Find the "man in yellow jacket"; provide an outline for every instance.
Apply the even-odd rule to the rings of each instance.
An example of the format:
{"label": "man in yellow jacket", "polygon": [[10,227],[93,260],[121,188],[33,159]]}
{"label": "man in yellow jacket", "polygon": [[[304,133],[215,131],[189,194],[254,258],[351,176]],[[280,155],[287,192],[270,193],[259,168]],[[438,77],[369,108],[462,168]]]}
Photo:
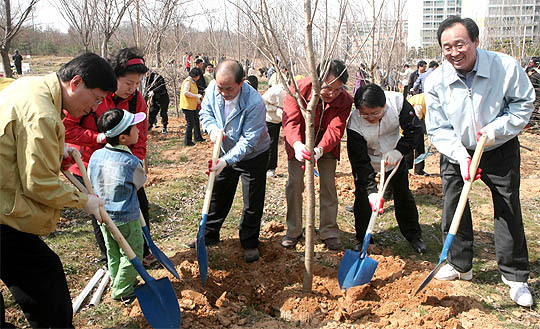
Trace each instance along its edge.
{"label": "man in yellow jacket", "polygon": [[108,93],[116,90],[117,80],[109,63],[98,55],[87,53],[76,58],[64,65],[58,72],[39,77],[27,77],[16,80],[0,92],[0,181],[0,278],[9,289],[33,328],[72,328],[72,305],[65,275],[60,259],[38,236],[50,234],[54,230],[62,208],[67,207],[83,208],[87,212],[99,216],[99,206],[105,202],[94,195],[86,195],[60,181],[59,176],[62,160],[69,157],[65,144],[65,131],[62,121],[62,108],[75,117],[80,117],[94,111]]}

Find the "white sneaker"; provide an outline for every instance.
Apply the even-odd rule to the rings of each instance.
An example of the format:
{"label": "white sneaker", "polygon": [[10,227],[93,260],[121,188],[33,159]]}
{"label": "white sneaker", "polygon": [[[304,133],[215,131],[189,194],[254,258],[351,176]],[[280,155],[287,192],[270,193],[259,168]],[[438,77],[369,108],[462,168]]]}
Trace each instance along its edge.
{"label": "white sneaker", "polygon": [[445,280],[445,281],[458,279],[462,280],[466,280],[468,281],[472,279],[472,269],[467,272],[463,273],[456,270],[453,266],[449,264],[444,264],[446,265],[442,266],[435,276],[436,279],[441,280]]}
{"label": "white sneaker", "polygon": [[501,276],[503,282],[510,287],[510,296],[513,301],[517,304],[524,307],[531,307],[533,304],[533,299],[526,282],[520,282],[512,281],[505,279],[504,275]]}
{"label": "white sneaker", "polygon": [[266,176],[269,177],[274,177],[275,175],[275,170],[271,169],[267,171]]}

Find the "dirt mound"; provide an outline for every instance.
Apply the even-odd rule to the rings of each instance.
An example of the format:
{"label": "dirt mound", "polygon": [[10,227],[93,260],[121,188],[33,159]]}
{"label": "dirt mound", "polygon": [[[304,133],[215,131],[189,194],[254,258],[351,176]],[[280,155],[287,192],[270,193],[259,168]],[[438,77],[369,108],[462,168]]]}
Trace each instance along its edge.
{"label": "dirt mound", "polygon": [[[370,328],[460,328],[485,327],[487,323],[494,323],[490,327],[497,328],[496,319],[485,312],[480,302],[462,295],[453,283],[434,281],[416,297],[413,293],[428,274],[431,265],[426,262],[407,260],[391,255],[389,250],[370,249],[370,254],[379,264],[372,281],[366,285],[341,291],[337,281],[337,269],[344,252],[335,253],[325,252],[320,243],[316,243],[317,261],[314,265],[313,292],[309,293],[302,292],[303,264],[303,245],[296,250],[288,250],[281,247],[280,242],[284,228],[283,224],[271,222],[263,226],[261,234],[261,259],[253,264],[244,263],[242,250],[237,239],[230,239],[208,248],[210,268],[206,285],[202,288],[194,250],[183,250],[175,255],[172,260],[181,276],[181,280],[176,280],[165,270],[158,270],[154,277],[169,276],[179,300],[182,313],[182,326],[188,328],[228,328],[253,327],[247,318],[241,315],[247,312],[260,312],[261,316],[268,315],[276,320],[257,321],[256,328],[289,328],[297,326],[306,327],[348,328],[360,326]],[[137,320],[141,327],[149,327],[136,302],[126,313]]]}

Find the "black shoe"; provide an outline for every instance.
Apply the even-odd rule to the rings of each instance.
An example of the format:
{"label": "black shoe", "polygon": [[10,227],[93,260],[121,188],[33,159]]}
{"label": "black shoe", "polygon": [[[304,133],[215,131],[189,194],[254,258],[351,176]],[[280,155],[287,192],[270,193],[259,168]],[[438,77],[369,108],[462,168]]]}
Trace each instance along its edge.
{"label": "black shoe", "polygon": [[345,206],[345,209],[347,212],[354,213],[354,207],[349,205],[350,206]]}
{"label": "black shoe", "polygon": [[427,250],[427,246],[424,241],[420,238],[418,238],[409,242],[414,251],[421,254],[425,253]]}
{"label": "black shoe", "polygon": [[201,139],[195,139],[196,142],[203,142],[207,141],[203,138],[199,138]]}
{"label": "black shoe", "polygon": [[134,292],[126,296],[114,298],[114,300],[122,303],[126,305],[128,305],[132,303],[137,297]]}
{"label": "black shoe", "polygon": [[324,243],[329,250],[339,250],[343,247],[339,238],[329,238],[322,241],[324,242]]}
{"label": "black shoe", "polygon": [[[206,246],[210,246],[218,244],[220,242],[219,239],[209,237],[205,237],[205,244]],[[196,247],[197,239],[194,239],[188,243],[188,247],[190,248],[194,248]]]}
{"label": "black shoe", "polygon": [[259,251],[257,248],[254,248],[250,249],[244,249],[244,258],[247,263],[253,262],[259,259],[260,253],[259,255]]}
{"label": "black shoe", "polygon": [[[363,242],[358,242],[352,249],[353,251],[360,252],[362,249]],[[370,240],[370,245],[374,245],[375,243],[373,239],[373,237],[371,237]]]}
{"label": "black shoe", "polygon": [[166,128],[162,128],[161,134],[162,133],[163,134],[167,134],[167,129]]}
{"label": "black shoe", "polygon": [[415,175],[419,175],[423,176],[428,177],[431,175],[429,174],[423,170],[420,171],[416,172],[415,171]]}
{"label": "black shoe", "polygon": [[187,143],[185,143],[184,146],[195,146],[195,143],[191,142]]}
{"label": "black shoe", "polygon": [[299,238],[293,238],[286,236],[282,239],[281,244],[281,246],[285,248],[294,248],[298,242]]}

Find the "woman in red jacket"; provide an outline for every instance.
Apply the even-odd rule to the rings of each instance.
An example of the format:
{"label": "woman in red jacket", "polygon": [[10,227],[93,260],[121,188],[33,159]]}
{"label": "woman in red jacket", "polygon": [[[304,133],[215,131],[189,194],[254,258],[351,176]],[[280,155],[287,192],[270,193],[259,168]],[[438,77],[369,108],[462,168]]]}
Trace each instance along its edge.
{"label": "woman in red jacket", "polygon": [[[64,111],[65,117],[63,121],[66,131],[66,142],[80,151],[84,164],[88,167],[88,162],[93,152],[105,146],[106,142],[104,133],[98,133],[97,122],[100,116],[109,109],[116,107],[133,113],[142,112],[147,113],[147,105],[141,93],[137,90],[144,75],[148,71],[141,53],[137,48],[124,48],[117,52],[110,61],[116,75],[118,87],[115,93],[109,93],[95,111],[81,118],[75,118]],[[147,127],[147,120],[137,124],[140,133],[138,142],[130,147],[131,152],[142,161],[146,157]],[[92,222],[97,242],[101,252],[101,260],[107,263],[105,243],[97,222],[93,217]],[[149,228],[149,212],[148,201],[143,187],[137,191],[140,207],[147,225]],[[143,263],[148,266],[156,260],[150,253],[148,247],[145,242]],[[69,169],[72,173],[80,178],[81,173],[75,164]]]}

